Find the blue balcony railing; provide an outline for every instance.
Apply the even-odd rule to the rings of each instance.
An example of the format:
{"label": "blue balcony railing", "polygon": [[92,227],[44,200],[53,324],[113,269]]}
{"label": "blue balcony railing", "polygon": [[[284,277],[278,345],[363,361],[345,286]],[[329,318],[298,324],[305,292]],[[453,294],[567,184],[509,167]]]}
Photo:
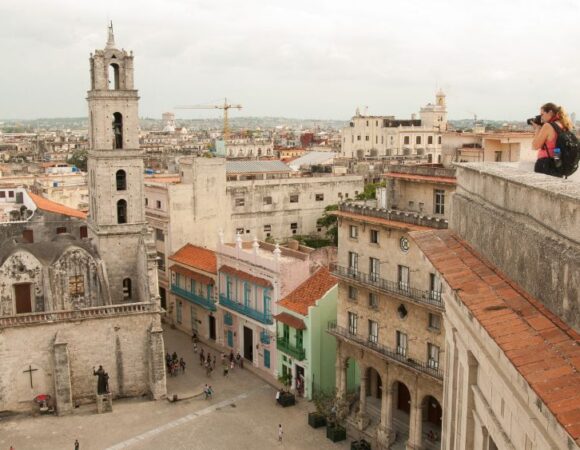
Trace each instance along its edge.
{"label": "blue balcony railing", "polygon": [[228,326],[232,326],[233,324],[233,317],[231,313],[225,313],[224,318],[224,324]]}
{"label": "blue balcony railing", "polygon": [[222,294],[220,294],[219,299],[220,305],[221,305],[235,311],[260,322],[264,324],[271,325],[273,321],[271,314],[260,311],[245,305],[243,303],[239,303],[229,298]]}
{"label": "blue balcony railing", "polygon": [[216,311],[216,306],[214,301],[191,292],[172,284],[171,287],[171,291],[175,294],[208,310],[212,311]]}

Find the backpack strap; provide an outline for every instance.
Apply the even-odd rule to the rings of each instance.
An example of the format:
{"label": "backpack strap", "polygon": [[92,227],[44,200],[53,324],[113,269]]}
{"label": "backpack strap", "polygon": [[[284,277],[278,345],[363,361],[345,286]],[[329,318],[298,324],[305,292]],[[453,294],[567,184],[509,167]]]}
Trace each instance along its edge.
{"label": "backpack strap", "polygon": [[559,134],[563,132],[562,128],[555,122],[549,122],[549,123],[557,134],[559,137]]}

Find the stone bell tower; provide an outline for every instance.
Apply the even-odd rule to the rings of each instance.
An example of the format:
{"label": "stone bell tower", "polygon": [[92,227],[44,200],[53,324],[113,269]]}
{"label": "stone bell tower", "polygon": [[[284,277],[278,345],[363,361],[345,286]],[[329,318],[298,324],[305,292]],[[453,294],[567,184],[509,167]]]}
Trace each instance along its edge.
{"label": "stone bell tower", "polygon": [[112,22],[108,29],[108,39],[104,49],[95,51],[90,58],[91,88],[88,92],[89,120],[89,152],[88,163],[90,210],[88,221],[90,235],[105,263],[112,303],[147,301],[150,295],[146,286],[148,261],[142,246],[149,238],[144,214],[143,179],[144,166],[142,152],[139,148],[138,94],[133,85],[133,55],[115,46]]}

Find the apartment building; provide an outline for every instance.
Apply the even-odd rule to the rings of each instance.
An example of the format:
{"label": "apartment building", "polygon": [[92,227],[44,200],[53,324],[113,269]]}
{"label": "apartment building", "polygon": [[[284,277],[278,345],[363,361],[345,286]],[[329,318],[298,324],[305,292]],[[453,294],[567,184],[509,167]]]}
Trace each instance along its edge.
{"label": "apartment building", "polygon": [[342,129],[342,141],[340,154],[342,157],[359,159],[370,158],[388,158],[405,157],[405,159],[416,158],[426,158],[428,162],[441,162],[442,136],[447,127],[446,95],[441,91],[437,91],[435,104],[430,103],[421,108],[418,120],[414,114],[410,120],[403,120],[397,119],[393,116],[372,116],[360,113],[358,109],[347,127]]}
{"label": "apartment building", "polygon": [[[426,433],[440,437],[443,399],[443,369],[446,357],[444,347],[445,328],[443,319],[444,307],[441,297],[441,283],[438,275],[422,256],[418,248],[408,236],[411,231],[447,228],[446,219],[353,204],[344,203],[337,212],[339,239],[338,263],[331,272],[339,279],[337,321],[329,324],[328,332],[337,338],[336,374],[338,397],[343,405],[341,415],[346,420],[347,428],[352,435],[361,436],[377,445],[386,447],[395,441],[407,442],[408,448],[439,448],[439,440],[428,441]],[[349,392],[349,369],[354,366],[359,370],[359,391]],[[358,408],[351,406],[353,401],[358,404]]]}

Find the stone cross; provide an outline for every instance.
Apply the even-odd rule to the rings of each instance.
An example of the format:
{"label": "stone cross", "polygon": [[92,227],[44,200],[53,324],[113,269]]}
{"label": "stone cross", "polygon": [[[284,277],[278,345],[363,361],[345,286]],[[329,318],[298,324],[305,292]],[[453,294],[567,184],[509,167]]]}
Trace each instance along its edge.
{"label": "stone cross", "polygon": [[27,373],[28,371],[30,378],[30,387],[33,388],[32,376],[32,372],[35,371],[39,370],[37,369],[32,369],[31,365],[29,365],[29,369],[24,371],[23,372],[23,373]]}

